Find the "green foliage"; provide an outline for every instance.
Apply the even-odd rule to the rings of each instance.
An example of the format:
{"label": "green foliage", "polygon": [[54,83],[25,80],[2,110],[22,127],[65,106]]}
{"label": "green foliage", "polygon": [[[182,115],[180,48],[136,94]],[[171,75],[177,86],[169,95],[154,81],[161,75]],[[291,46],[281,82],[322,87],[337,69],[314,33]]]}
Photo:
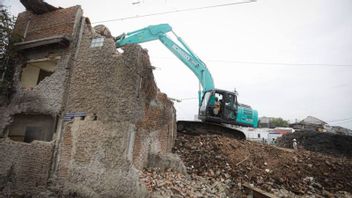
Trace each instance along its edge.
{"label": "green foliage", "polygon": [[289,125],[288,121],[284,120],[281,118],[272,118],[270,121],[270,126],[274,128],[277,127],[288,127]]}
{"label": "green foliage", "polygon": [[15,57],[14,59],[15,53],[13,49],[14,37],[12,36],[12,32],[14,27],[15,21],[15,17],[12,16],[5,7],[0,5],[0,98],[6,96],[4,97],[8,97],[10,89],[11,89],[14,70],[12,64],[15,59]]}
{"label": "green foliage", "polygon": [[0,60],[4,58],[6,55],[7,51],[10,46],[11,34],[14,27],[15,18],[7,11],[6,7],[0,5]]}

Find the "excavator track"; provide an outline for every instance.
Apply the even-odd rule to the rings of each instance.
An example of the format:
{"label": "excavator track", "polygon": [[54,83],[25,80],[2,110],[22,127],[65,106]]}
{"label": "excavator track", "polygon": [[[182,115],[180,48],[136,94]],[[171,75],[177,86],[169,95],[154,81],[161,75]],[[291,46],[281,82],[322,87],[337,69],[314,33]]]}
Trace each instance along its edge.
{"label": "excavator track", "polygon": [[192,135],[201,135],[212,134],[221,135],[241,140],[245,140],[246,139],[245,135],[242,131],[232,128],[227,127],[223,125],[214,123],[197,121],[177,121],[177,132]]}

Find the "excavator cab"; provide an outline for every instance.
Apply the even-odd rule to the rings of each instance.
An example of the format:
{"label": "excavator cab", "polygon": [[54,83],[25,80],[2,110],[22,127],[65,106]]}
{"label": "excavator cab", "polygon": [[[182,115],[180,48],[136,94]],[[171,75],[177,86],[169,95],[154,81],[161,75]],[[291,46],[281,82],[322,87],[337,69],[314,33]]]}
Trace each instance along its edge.
{"label": "excavator cab", "polygon": [[208,91],[204,93],[199,110],[198,116],[200,120],[205,121],[219,123],[236,124],[237,107],[238,107],[237,97],[235,93],[223,90],[218,89],[214,89]]}

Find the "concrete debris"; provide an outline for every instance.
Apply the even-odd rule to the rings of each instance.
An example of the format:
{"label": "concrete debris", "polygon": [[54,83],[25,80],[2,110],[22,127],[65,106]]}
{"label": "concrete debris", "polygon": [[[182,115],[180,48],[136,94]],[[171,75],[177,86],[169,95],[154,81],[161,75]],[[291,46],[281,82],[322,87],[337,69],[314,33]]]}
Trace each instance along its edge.
{"label": "concrete debris", "polygon": [[338,126],[334,126],[324,125],[324,130],[327,132],[333,133],[341,135],[347,135],[352,136],[352,130],[350,129],[349,129],[342,127]]}
{"label": "concrete debris", "polygon": [[158,153],[159,154],[155,154],[151,153],[153,154],[149,154],[148,159],[148,168],[158,168],[158,170],[165,171],[163,170],[171,169],[174,171],[184,174],[186,174],[187,173],[186,168],[179,156],[175,154],[171,153],[163,154],[165,155]]}
{"label": "concrete debris", "polygon": [[96,25],[98,26],[94,26],[94,29],[96,33],[107,38],[113,38],[113,36],[112,36],[110,31],[106,26],[102,25]]}
{"label": "concrete debris", "polygon": [[184,175],[180,173],[168,170],[161,172],[157,169],[145,169],[141,174],[140,179],[146,184],[148,191],[152,193],[152,197],[200,197],[218,197],[222,198],[229,197],[228,186],[223,182],[217,181],[215,178],[199,176],[195,174],[188,175]]}
{"label": "concrete debris", "polygon": [[316,195],[324,196],[342,191],[351,193],[352,185],[352,172],[348,171],[352,168],[352,161],[348,158],[342,158],[324,155],[303,150],[295,151],[288,149],[283,149],[268,145],[247,141],[240,141],[216,135],[210,135],[194,136],[182,134],[178,134],[174,149],[174,152],[180,155],[186,166],[188,174],[192,175],[194,174],[202,177],[215,179],[226,186],[230,193],[230,197],[240,197],[243,184],[248,183],[252,184],[256,187],[279,196],[285,194],[286,197],[300,197]]}
{"label": "concrete debris", "polygon": [[43,14],[49,12],[54,11],[58,9],[60,8],[58,8],[53,6],[47,3],[42,0],[20,0],[21,3],[25,6],[26,10],[30,11],[36,14]]}

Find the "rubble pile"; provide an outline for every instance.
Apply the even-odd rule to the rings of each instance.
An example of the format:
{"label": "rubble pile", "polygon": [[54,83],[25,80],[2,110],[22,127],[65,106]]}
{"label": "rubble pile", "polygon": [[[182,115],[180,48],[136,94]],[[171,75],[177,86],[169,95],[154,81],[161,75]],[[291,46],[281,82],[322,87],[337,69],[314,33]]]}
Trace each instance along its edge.
{"label": "rubble pile", "polygon": [[212,178],[199,176],[195,174],[185,175],[171,170],[161,171],[157,169],[145,169],[141,174],[140,178],[146,185],[148,191],[152,193],[152,197],[216,197],[229,197],[229,186]]}
{"label": "rubble pile", "polygon": [[336,156],[341,156],[352,157],[352,136],[340,135],[338,134],[309,131],[300,131],[285,135],[277,139],[277,142],[279,146],[288,148],[292,148],[292,139],[296,139],[300,147],[312,151],[319,152]]}
{"label": "rubble pile", "polygon": [[263,190],[279,195],[289,196],[293,194],[300,196],[307,195],[316,195],[329,196],[336,193],[349,194],[352,190],[352,160],[348,158],[342,158],[301,150],[296,152],[292,150],[246,141],[241,141],[222,136],[212,135],[192,136],[179,133],[174,148],[174,152],[180,155],[186,166],[187,170],[190,175],[197,175],[212,181],[219,182],[227,186],[226,188],[232,196],[240,192],[242,185],[248,183]]}

